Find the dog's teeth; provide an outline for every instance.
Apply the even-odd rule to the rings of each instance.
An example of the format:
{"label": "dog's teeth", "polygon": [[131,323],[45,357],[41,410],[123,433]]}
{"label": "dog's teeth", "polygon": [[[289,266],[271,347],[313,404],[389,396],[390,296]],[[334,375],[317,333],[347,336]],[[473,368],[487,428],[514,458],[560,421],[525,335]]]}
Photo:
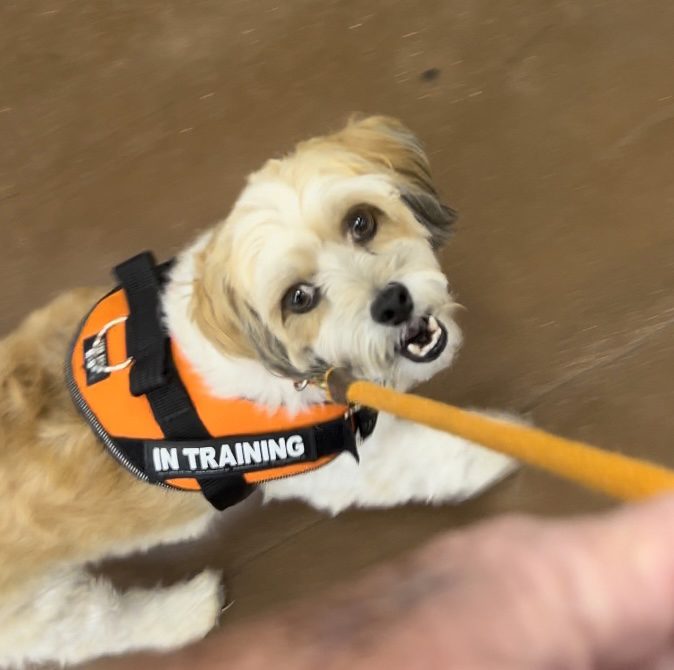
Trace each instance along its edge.
{"label": "dog's teeth", "polygon": [[424,355],[432,350],[436,343],[436,339],[431,339],[425,347],[424,346],[423,353]]}
{"label": "dog's teeth", "polygon": [[442,336],[442,329],[436,319],[429,315],[426,321],[426,331],[428,340],[424,345],[420,345],[414,342],[409,342],[405,347],[408,352],[414,356],[421,359],[425,357],[435,348]]}
{"label": "dog's teeth", "polygon": [[432,333],[430,341],[423,347],[422,351],[422,355],[425,355],[431,351],[435,347],[439,340],[441,333],[439,329]]}

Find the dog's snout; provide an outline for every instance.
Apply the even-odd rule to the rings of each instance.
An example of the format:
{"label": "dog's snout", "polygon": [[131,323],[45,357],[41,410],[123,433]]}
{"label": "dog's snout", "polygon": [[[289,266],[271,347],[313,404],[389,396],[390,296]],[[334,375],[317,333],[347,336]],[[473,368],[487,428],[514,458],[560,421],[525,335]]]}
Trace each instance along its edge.
{"label": "dog's snout", "polygon": [[385,325],[395,326],[401,324],[409,318],[413,310],[413,301],[409,292],[405,286],[399,283],[391,283],[386,286],[377,296],[371,304],[371,315],[375,322]]}

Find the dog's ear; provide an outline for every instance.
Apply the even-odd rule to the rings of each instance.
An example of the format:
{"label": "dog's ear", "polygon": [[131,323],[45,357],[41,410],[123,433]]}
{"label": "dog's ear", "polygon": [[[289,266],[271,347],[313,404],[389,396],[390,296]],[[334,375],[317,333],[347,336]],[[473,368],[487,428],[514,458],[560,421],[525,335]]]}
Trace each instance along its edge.
{"label": "dog's ear", "polygon": [[227,279],[224,269],[228,264],[228,254],[225,244],[212,242],[196,257],[197,271],[193,286],[193,297],[191,307],[191,315],[205,335],[224,353],[228,355],[252,358],[255,352],[246,339],[234,288]]}
{"label": "dog's ear", "polygon": [[448,241],[453,231],[453,226],[458,216],[455,210],[441,202],[436,193],[429,193],[412,189],[408,190],[401,188],[401,198],[414,214],[417,220],[427,228],[431,235],[431,242],[434,249],[438,249]]}
{"label": "dog's ear", "polygon": [[366,160],[393,172],[401,198],[412,211],[419,222],[429,230],[434,248],[439,247],[450,237],[452,225],[457,217],[456,212],[441,202],[433,184],[428,158],[418,138],[400,122],[394,118],[382,116],[352,117],[345,128],[333,137],[341,144]]}
{"label": "dog's ear", "polygon": [[236,269],[227,276],[225,268],[232,270],[233,266],[227,235],[215,235],[210,244],[196,256],[196,274],[193,285],[193,297],[191,307],[191,315],[205,336],[226,355],[259,360],[271,370],[283,376],[302,379],[301,373],[292,366],[285,347],[242,296],[235,283]]}

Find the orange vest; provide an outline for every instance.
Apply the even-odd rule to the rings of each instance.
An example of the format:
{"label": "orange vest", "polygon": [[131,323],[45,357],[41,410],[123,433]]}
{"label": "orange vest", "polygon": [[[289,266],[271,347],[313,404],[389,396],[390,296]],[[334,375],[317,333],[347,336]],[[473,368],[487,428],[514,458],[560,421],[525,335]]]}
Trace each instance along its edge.
{"label": "orange vest", "polygon": [[[140,479],[172,488],[203,492],[216,507],[224,508],[244,497],[256,483],[299,474],[321,467],[346,450],[355,455],[355,433],[371,432],[348,407],[332,403],[318,404],[291,416],[284,408],[272,411],[249,400],[241,398],[219,398],[212,395],[176,345],[165,333],[156,346],[166,347],[169,393],[160,385],[145,393],[134,392],[131,378],[136,361],[130,348],[128,327],[133,318],[129,297],[134,288],[123,285],[102,298],[84,319],[75,338],[66,367],[67,379],[73,400],[96,434],[118,461]],[[146,272],[149,266],[155,274],[157,269],[151,256],[145,253],[126,262]]]}

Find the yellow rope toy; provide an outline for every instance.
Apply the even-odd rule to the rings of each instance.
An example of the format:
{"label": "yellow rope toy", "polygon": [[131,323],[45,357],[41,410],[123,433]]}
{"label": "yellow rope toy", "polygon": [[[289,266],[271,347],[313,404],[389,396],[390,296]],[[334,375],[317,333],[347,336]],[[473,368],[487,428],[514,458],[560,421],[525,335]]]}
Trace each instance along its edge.
{"label": "yellow rope toy", "polygon": [[455,435],[511,456],[523,462],[613,497],[624,500],[637,500],[668,491],[674,491],[674,472],[662,466],[549,434],[539,429],[508,423],[415,395],[396,392],[373,383],[355,379],[342,369],[332,369],[325,375],[324,386],[335,402],[369,407]]}

